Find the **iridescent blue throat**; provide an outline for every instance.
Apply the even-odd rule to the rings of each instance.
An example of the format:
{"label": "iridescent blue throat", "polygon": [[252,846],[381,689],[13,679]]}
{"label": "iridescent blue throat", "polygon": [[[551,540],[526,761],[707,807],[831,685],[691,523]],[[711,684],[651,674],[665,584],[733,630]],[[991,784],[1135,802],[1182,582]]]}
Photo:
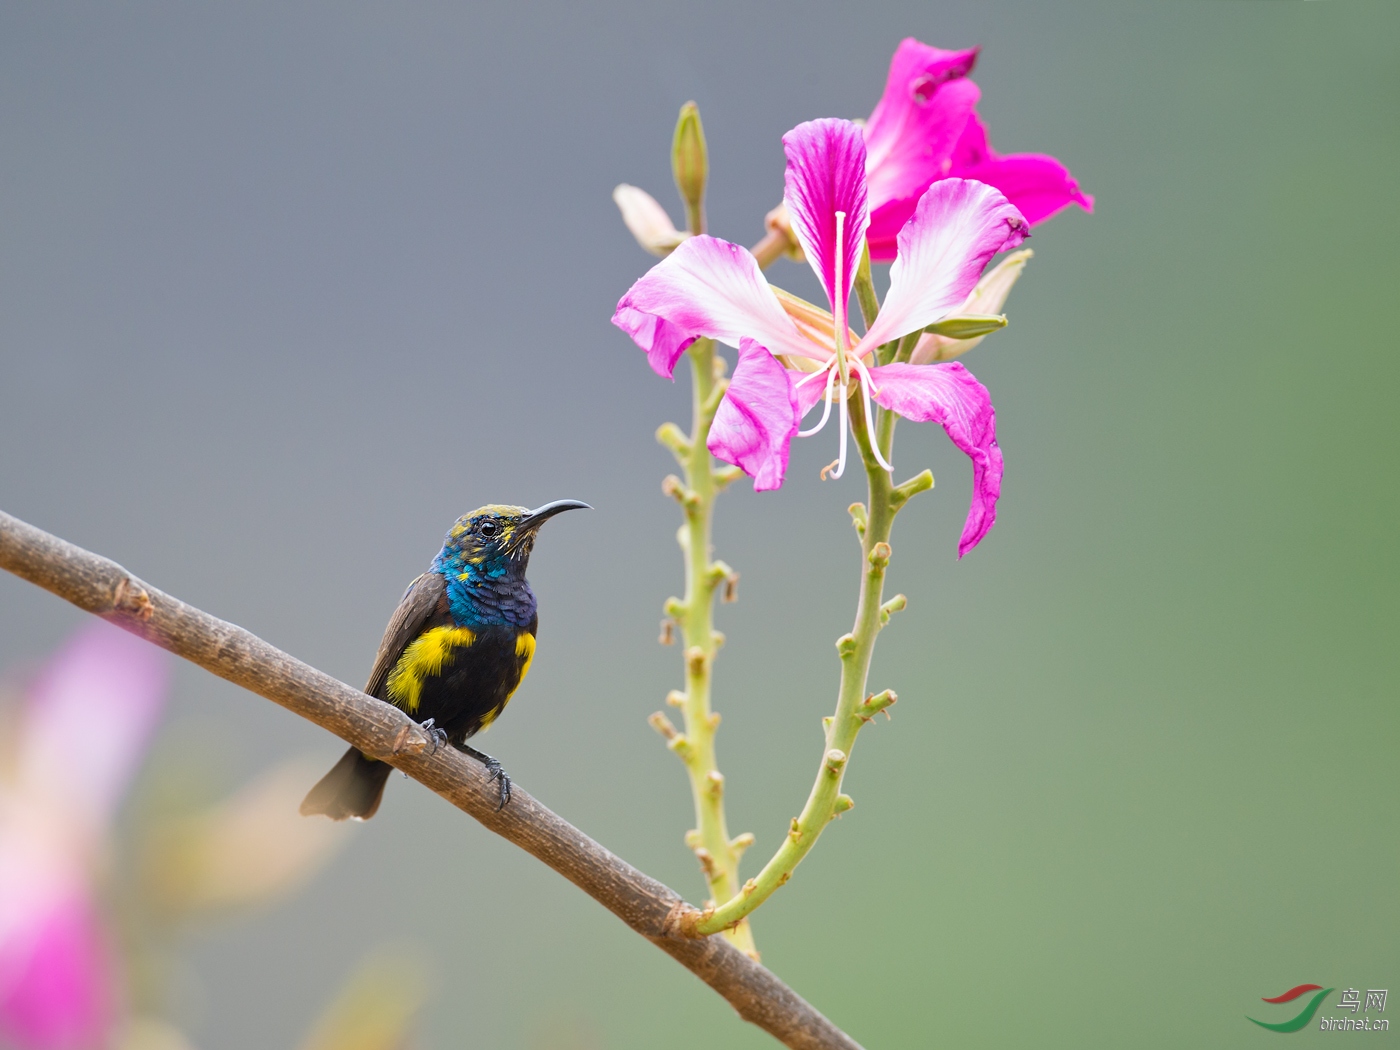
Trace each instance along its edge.
{"label": "iridescent blue throat", "polygon": [[434,559],[431,569],[445,576],[451,615],[458,626],[467,627],[502,625],[525,627],[535,621],[537,600],[524,576],[522,565],[503,554],[492,555],[478,564],[471,564],[460,550],[448,544]]}

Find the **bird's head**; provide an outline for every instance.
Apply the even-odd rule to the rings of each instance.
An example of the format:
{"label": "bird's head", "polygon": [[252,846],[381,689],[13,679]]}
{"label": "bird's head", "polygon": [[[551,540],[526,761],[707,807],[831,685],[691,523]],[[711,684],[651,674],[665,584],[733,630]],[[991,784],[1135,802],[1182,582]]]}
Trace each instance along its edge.
{"label": "bird's head", "polygon": [[533,510],[523,507],[504,505],[486,505],[458,519],[446,537],[443,554],[458,565],[464,575],[479,575],[489,579],[523,575],[539,528],[554,515],[571,509],[592,509],[588,504],[574,500],[559,500]]}

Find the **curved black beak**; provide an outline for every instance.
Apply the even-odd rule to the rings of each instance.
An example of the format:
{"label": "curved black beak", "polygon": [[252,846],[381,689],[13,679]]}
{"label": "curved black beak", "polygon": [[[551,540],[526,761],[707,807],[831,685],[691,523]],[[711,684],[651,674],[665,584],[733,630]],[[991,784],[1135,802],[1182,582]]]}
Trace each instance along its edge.
{"label": "curved black beak", "polygon": [[593,509],[589,504],[575,500],[559,500],[544,505],[530,512],[522,518],[517,527],[517,533],[521,535],[527,534],[535,531],[548,519],[562,512],[577,509]]}

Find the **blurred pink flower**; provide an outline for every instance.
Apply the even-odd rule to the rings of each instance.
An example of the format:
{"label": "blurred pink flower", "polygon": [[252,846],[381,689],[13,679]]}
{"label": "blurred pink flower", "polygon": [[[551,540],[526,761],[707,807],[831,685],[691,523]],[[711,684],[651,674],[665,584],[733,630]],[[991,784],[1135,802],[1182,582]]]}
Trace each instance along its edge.
{"label": "blurred pink flower", "polygon": [[106,624],[95,624],[81,630],[42,670],[28,691],[6,767],[0,770],[0,1036],[27,1050],[75,1050],[105,1045],[114,1010],[114,974],[92,884],[114,812],[140,761],[164,703],[169,671],[164,655],[144,641]]}
{"label": "blurred pink flower", "polygon": [[979,50],[945,51],[906,37],[893,56],[884,92],[864,128],[869,192],[870,226],[867,236],[873,261],[891,261],[896,255],[898,233],[913,215],[919,199],[935,180],[952,177],[981,181],[999,190],[1031,224],[1041,222],[1074,202],[1091,212],[1094,198],[1081,192],[1069,170],[1056,158],[1041,154],[998,155],[991,149],[985,128],[975,110],[981,92],[968,77],[976,61]]}

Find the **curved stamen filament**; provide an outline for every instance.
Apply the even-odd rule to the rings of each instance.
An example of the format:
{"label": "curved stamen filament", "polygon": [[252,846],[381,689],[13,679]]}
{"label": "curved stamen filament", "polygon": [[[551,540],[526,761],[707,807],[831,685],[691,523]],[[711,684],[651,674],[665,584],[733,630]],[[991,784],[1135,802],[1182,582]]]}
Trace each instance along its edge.
{"label": "curved stamen filament", "polygon": [[799,388],[812,380],[827,374],[831,364],[825,364],[814,371],[807,373],[800,379],[796,382],[795,387]]}
{"label": "curved stamen filament", "polygon": [[869,443],[872,451],[879,465],[887,472],[892,473],[892,465],[886,461],[881,452],[875,430],[871,399],[869,375],[862,367],[859,380],[862,391],[865,421]]}
{"label": "curved stamen filament", "polygon": [[[835,375],[835,368],[834,364],[826,369],[826,379],[823,411],[820,419],[816,426],[810,429],[798,432],[797,437],[804,437],[812,435],[820,431],[826,424],[830,415],[832,399],[832,391]],[[821,373],[813,373],[799,382],[798,386],[819,374]]]}
{"label": "curved stamen filament", "polygon": [[841,386],[839,413],[840,431],[838,463],[836,468],[829,476],[834,479],[840,478],[843,474],[846,461],[847,445],[847,432],[849,428],[848,407],[848,399],[849,391],[844,381]]}
{"label": "curved stamen filament", "polygon": [[885,459],[880,450],[874,427],[874,415],[872,411],[871,402],[873,383],[873,377],[860,359],[853,356],[852,360],[860,382],[864,401],[864,412],[868,439],[875,457],[882,468],[888,472],[892,472],[892,466]]}

